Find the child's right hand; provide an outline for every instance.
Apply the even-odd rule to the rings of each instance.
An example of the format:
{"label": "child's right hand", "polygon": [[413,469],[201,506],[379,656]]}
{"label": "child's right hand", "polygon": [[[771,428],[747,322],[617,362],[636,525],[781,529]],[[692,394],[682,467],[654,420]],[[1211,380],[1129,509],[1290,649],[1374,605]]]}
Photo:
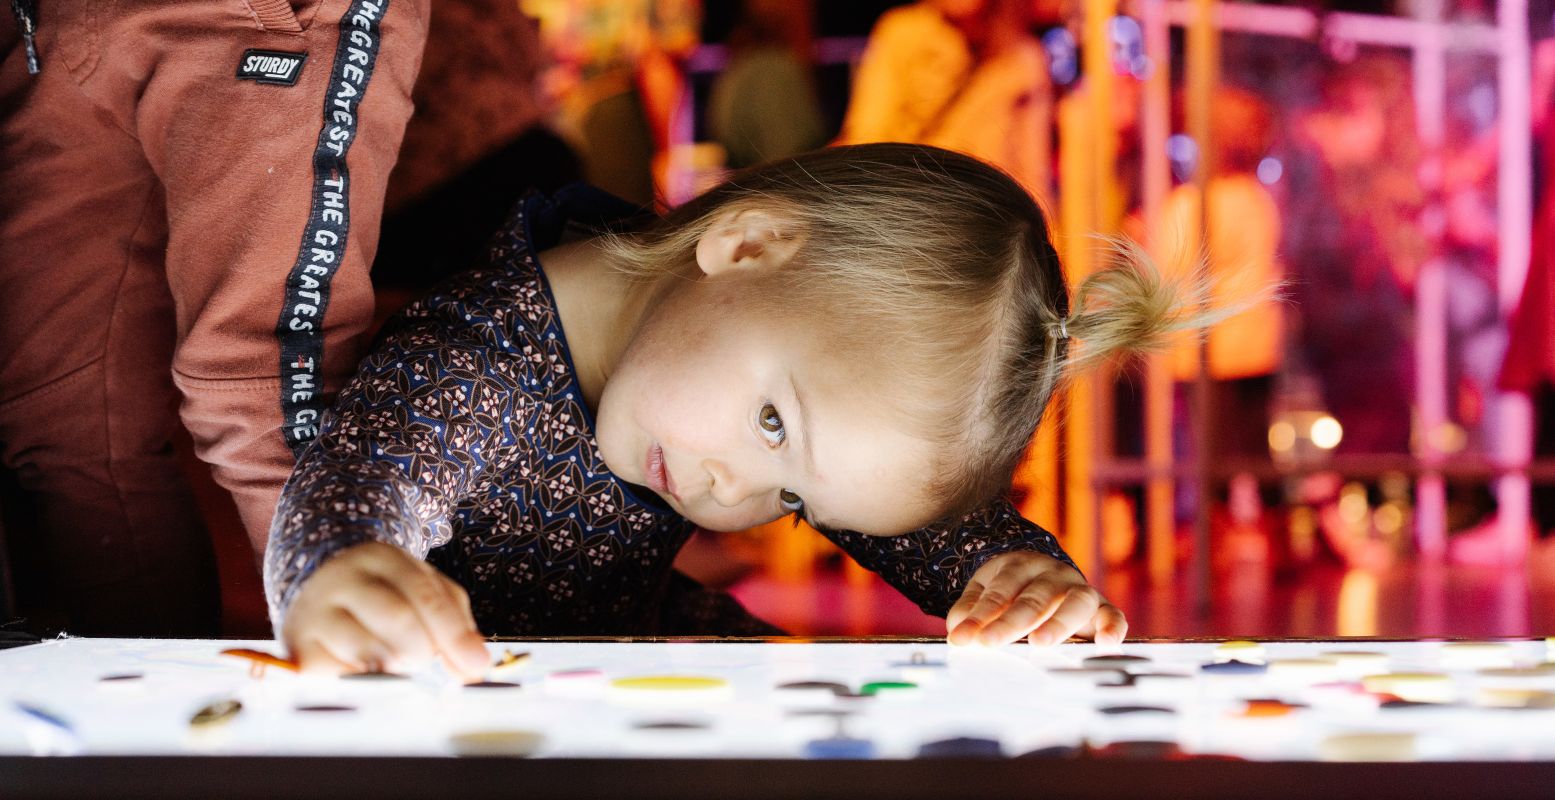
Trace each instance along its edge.
{"label": "child's right hand", "polygon": [[409,669],[439,656],[450,671],[464,678],[478,678],[488,670],[491,661],[474,621],[466,591],[435,568],[398,547],[380,542],[368,542],[345,549],[326,561],[301,585],[283,624],[282,638],[290,653],[304,670],[331,673]]}

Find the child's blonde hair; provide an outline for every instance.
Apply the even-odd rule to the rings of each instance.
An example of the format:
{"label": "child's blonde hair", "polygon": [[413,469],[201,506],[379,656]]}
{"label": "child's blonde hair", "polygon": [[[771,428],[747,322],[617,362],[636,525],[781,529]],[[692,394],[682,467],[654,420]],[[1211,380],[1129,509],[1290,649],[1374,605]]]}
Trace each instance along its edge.
{"label": "child's blonde hair", "polygon": [[[1115,241],[1115,263],[1086,278],[1075,292],[1073,307],[1042,210],[1012,178],[975,158],[928,146],[886,143],[827,148],[749,169],[637,231],[606,236],[602,246],[622,270],[653,282],[667,276],[696,278],[696,244],[726,211],[761,210],[784,223],[780,235],[798,238],[795,256],[762,289],[786,306],[847,321],[827,329],[829,351],[877,357],[887,347],[891,390],[886,400],[913,419],[916,431],[944,455],[926,486],[949,518],[963,514],[1005,490],[1053,394],[1075,368],[1098,363],[1117,353],[1159,348],[1173,331],[1202,327],[1218,314],[1204,311],[1202,286],[1166,281],[1137,246]],[[1070,339],[1083,343],[1071,353]]]}

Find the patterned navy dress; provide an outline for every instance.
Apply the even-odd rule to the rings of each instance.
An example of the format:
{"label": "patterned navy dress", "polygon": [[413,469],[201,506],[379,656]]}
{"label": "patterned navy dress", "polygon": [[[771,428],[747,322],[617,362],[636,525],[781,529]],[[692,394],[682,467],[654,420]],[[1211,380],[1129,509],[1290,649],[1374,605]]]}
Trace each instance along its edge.
{"label": "patterned navy dress", "polygon": [[[549,198],[534,193],[521,202],[493,246],[487,266],[461,274],[398,314],[344,390],[284,489],[271,532],[263,570],[272,619],[277,627],[304,579],[331,555],[360,542],[389,542],[431,562],[468,590],[477,622],[486,635],[744,634],[777,632],[721,593],[709,592],[671,569],[673,558],[695,528],[645,488],[625,483],[610,472],[600,456],[550,289],[535,254],[575,234],[586,235],[634,210],[598,191],[580,185]],[[1021,518],[1009,503],[1000,499],[953,525],[939,525],[892,538],[829,530],[824,535],[932,614],[943,616],[976,569],[997,553],[1033,549],[1069,562],[1053,536]]]}

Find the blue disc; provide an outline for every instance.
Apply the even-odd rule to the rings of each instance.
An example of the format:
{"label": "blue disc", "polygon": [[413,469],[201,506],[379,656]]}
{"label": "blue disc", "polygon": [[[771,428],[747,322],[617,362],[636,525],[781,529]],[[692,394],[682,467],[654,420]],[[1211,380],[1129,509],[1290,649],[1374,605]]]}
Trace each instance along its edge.
{"label": "blue disc", "polygon": [[1201,666],[1202,672],[1212,674],[1237,675],[1255,675],[1267,673],[1267,665],[1237,661],[1225,661],[1227,662],[1207,663]]}
{"label": "blue disc", "polygon": [[974,737],[957,737],[925,743],[921,746],[917,754],[921,758],[1002,758],[1004,754],[1001,744],[997,740]]}
{"label": "blue disc", "polygon": [[874,758],[876,750],[875,745],[869,740],[840,737],[813,740],[805,745],[804,754],[807,759],[848,759],[853,760]]}

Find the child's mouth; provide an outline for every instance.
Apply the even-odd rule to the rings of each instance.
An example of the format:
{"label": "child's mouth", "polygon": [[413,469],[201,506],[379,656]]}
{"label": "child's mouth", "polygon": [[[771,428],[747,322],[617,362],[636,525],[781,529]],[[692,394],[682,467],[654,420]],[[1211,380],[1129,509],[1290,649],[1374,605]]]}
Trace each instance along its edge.
{"label": "child's mouth", "polygon": [[647,454],[645,474],[649,488],[660,494],[667,494],[679,500],[674,490],[673,482],[668,472],[662,448],[655,442],[650,447]]}

